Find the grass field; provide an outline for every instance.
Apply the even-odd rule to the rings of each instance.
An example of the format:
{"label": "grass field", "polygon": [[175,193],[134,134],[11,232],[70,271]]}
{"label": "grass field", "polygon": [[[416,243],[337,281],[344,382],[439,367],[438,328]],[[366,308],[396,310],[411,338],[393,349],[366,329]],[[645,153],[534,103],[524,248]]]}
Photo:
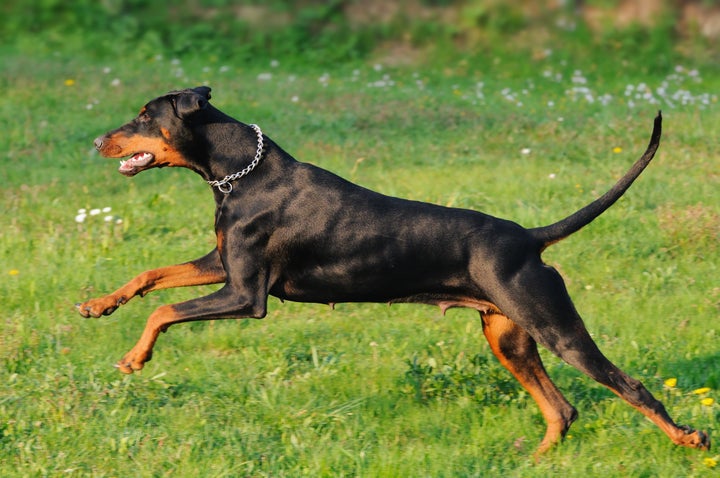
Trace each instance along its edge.
{"label": "grass field", "polygon": [[150,312],[158,306],[209,293],[210,287],[165,291],[134,300],[109,318],[85,320],[75,312],[73,303],[111,291],[143,270],[197,258],[214,247],[212,196],[202,179],[186,170],[151,170],[129,180],[116,173],[117,162],[100,158],[91,147],[94,137],[131,119],[146,101],[171,89],[209,84],[216,107],[247,123],[253,122],[299,160],[311,162],[383,193],[488,212],[530,226],[547,224],[571,213],[605,191],[645,149],[657,109],[663,109],[664,134],[658,157],[621,201],[589,227],[546,252],[544,258],[564,274],[571,294],[600,348],[620,367],[646,384],[678,421],[718,435],[720,372],[719,314],[720,310],[720,159],[718,149],[720,72],[716,64],[689,59],[617,63],[603,51],[573,56],[556,47],[535,58],[529,53],[455,56],[397,65],[386,57],[369,57],[328,66],[262,57],[244,64],[218,54],[82,56],[71,51],[3,50],[0,107],[0,311],[0,476],[273,476],[439,477],[530,476],[715,476],[720,454],[675,448],[656,427],[604,388],[543,351],[550,374],[581,414],[566,441],[536,463],[530,458],[545,430],[537,406],[490,354],[476,313],[418,306],[341,304],[336,307],[270,301],[266,319],[176,325],[160,338],[153,358],[141,373],[124,377],[111,366],[135,343]]}

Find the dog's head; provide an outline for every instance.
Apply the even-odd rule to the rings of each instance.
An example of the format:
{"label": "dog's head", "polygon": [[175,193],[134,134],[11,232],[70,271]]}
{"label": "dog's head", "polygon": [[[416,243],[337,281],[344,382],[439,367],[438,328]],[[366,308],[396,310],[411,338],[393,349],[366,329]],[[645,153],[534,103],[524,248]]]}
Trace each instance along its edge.
{"label": "dog's head", "polygon": [[120,163],[119,172],[128,176],[132,176],[144,170],[156,167],[172,166],[191,167],[190,162],[183,153],[182,145],[187,142],[191,133],[188,126],[196,115],[208,108],[211,88],[204,86],[172,92],[148,102],[140,111],[137,117],[124,125],[97,138],[94,142],[96,148],[104,157],[115,158],[123,158]]}

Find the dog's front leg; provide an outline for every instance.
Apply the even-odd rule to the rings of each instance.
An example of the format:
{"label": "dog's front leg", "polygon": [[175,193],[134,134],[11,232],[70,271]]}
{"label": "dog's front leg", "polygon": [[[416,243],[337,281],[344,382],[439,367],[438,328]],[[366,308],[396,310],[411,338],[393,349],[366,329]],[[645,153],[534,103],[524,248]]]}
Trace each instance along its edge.
{"label": "dog's front leg", "polygon": [[171,325],[183,322],[229,318],[263,318],[266,313],[267,296],[265,292],[253,294],[247,293],[227,283],[223,288],[207,296],[172,305],[164,305],[156,309],[149,317],[144,330],[138,342],[116,365],[119,370],[128,374],[143,368],[144,364],[152,358],[152,350],[160,332],[165,332]]}
{"label": "dog's front leg", "polygon": [[137,295],[143,296],[151,291],[176,287],[201,285],[221,283],[227,279],[218,251],[215,249],[204,257],[190,262],[151,270],[142,273],[112,293],[102,297],[89,300],[76,306],[80,314],[85,317],[99,317],[103,315],[111,315],[119,306],[124,304]]}

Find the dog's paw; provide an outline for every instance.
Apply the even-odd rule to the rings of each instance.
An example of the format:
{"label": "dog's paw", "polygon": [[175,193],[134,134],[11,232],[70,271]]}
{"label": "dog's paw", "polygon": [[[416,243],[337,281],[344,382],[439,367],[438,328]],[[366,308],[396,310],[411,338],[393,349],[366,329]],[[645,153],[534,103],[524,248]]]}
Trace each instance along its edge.
{"label": "dog's paw", "polygon": [[698,449],[708,451],[711,444],[709,435],[703,431],[695,430],[688,426],[680,426],[684,434],[675,443],[679,445]]}
{"label": "dog's paw", "polygon": [[151,360],[152,356],[152,351],[144,352],[146,351],[137,351],[133,349],[126,354],[121,360],[114,365],[120,372],[127,374],[131,374],[136,371],[142,370],[145,363]]}
{"label": "dog's paw", "polygon": [[81,315],[86,318],[93,317],[97,318],[102,316],[111,314],[121,305],[125,303],[124,298],[117,298],[111,295],[96,299],[92,299],[86,302],[75,304],[76,308]]}

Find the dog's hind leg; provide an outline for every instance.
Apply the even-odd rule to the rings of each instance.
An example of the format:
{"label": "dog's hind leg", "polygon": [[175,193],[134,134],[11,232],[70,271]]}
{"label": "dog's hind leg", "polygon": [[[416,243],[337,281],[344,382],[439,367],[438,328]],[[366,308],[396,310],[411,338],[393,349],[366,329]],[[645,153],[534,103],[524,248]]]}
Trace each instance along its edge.
{"label": "dog's hind leg", "polygon": [[[515,274],[512,282],[515,298],[510,295],[512,291],[506,289],[507,296],[497,299],[497,305],[531,334],[535,340],[545,346],[565,361],[612,391],[646,416],[665,432],[674,444],[701,449],[709,449],[710,441],[706,433],[683,426],[679,426],[671,419],[662,403],[653,397],[641,382],[629,376],[608,360],[601,352],[589,334],[568,295],[561,277],[554,269],[544,266],[523,269]],[[523,297],[521,302],[516,297]]]}
{"label": "dog's hind leg", "polygon": [[539,356],[535,340],[525,331],[505,316],[498,314],[482,314],[483,330],[492,350],[503,366],[507,368],[530,394],[538,405],[547,425],[546,433],[536,453],[541,453],[547,450],[564,437],[571,425],[577,417],[577,411],[565,398],[549,377]]}

